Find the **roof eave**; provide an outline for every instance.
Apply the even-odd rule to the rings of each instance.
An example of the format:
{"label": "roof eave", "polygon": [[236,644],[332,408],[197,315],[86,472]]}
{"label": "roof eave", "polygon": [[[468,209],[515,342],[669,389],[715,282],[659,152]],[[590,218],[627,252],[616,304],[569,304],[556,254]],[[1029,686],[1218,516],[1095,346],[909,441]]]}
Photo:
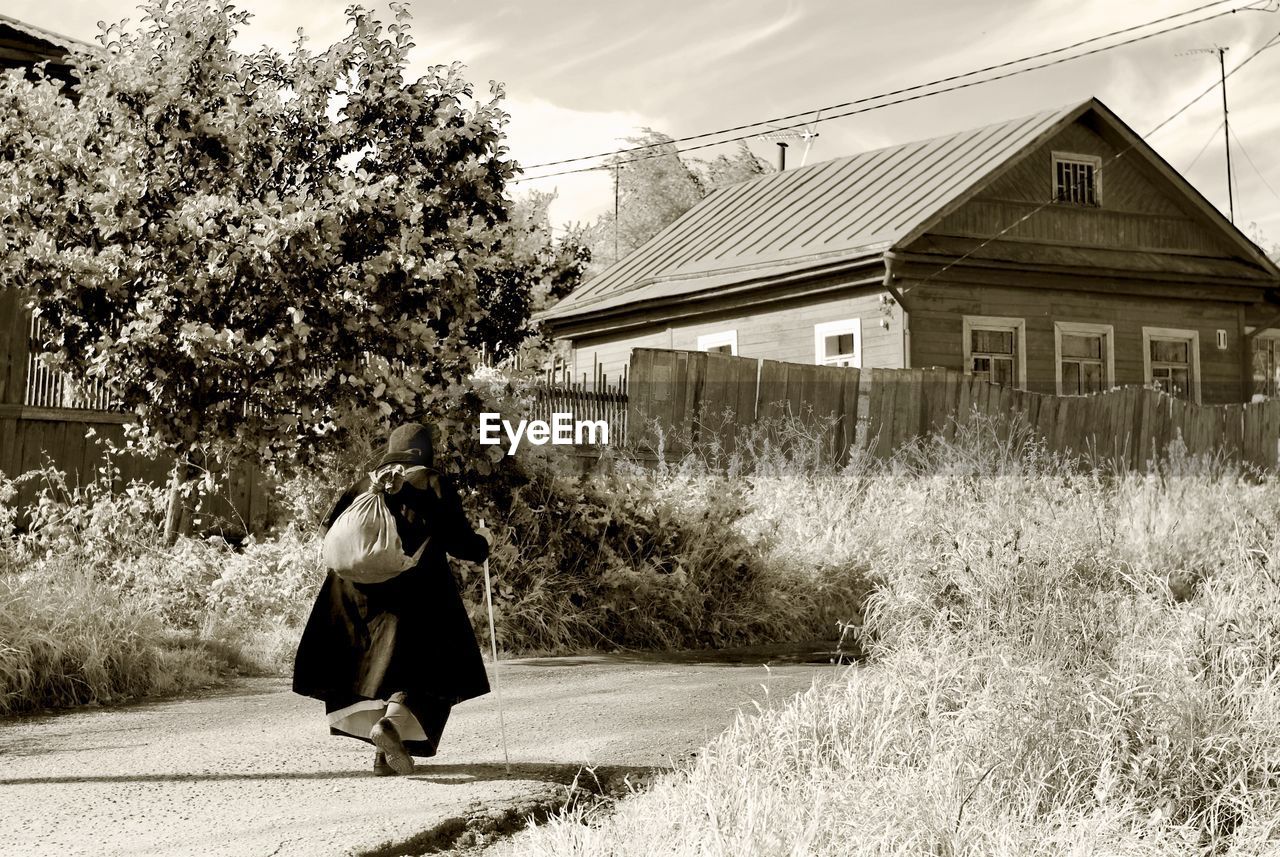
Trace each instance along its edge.
{"label": "roof eave", "polygon": [[63,35],[32,25],[6,15],[0,14],[0,23],[33,38],[49,44],[56,48],[62,48],[69,52],[76,51],[92,53],[100,53],[104,50],[101,46]]}
{"label": "roof eave", "polygon": [[[1132,280],[1179,286],[1220,286],[1224,288],[1252,290],[1250,299],[1256,299],[1261,293],[1277,286],[1275,280],[1169,271],[1146,271],[1121,268],[1014,261],[974,257],[958,259],[951,255],[896,250],[885,253],[891,263],[910,264],[946,269],[970,269],[1048,274],[1080,278],[1084,281],[1113,280]],[[1241,294],[1224,295],[1224,300],[1239,301]],[[939,278],[937,283],[945,284],[946,280]]]}
{"label": "roof eave", "polygon": [[[546,325],[552,336],[559,336],[570,330],[579,335],[606,328],[616,331],[620,326],[641,327],[664,320],[701,314],[720,301],[755,296],[758,300],[740,300],[742,305],[791,299],[813,293],[871,285],[883,279],[884,253],[877,253],[850,260],[843,260],[778,276],[770,273],[729,285],[721,284],[697,291],[614,305],[602,309],[587,307],[577,312],[554,315],[549,311],[535,316],[535,320]],[[618,319],[643,312],[657,314],[630,325],[618,325]],[[834,284],[820,282],[833,277],[856,274],[858,278]],[[779,290],[784,293],[770,296],[764,293]]]}

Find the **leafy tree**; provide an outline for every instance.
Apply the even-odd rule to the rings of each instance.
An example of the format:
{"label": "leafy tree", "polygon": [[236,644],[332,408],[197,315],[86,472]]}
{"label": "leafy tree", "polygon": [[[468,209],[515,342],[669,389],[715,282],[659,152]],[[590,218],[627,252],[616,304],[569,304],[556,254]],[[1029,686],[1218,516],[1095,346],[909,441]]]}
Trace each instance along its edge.
{"label": "leafy tree", "polygon": [[417,81],[404,76],[412,40],[402,7],[387,27],[358,6],[348,9],[349,33],[322,52],[309,51],[301,37],[290,54],[237,52],[230,44],[251,17],[224,0],[149,0],[137,30],[103,26],[104,53],[77,56],[76,100],[63,97],[60,81],[31,82],[15,71],[0,80],[0,285],[22,288],[49,331],[49,362],[75,376],[102,380],[147,436],[178,455],[175,485],[187,478],[192,459],[246,459],[280,467],[344,439],[344,427],[360,420],[394,421],[460,413],[476,404],[463,383],[472,365],[476,330],[486,319],[485,295],[509,234],[504,186],[515,167],[505,156],[500,85],[478,99],[457,65],[436,65]]}
{"label": "leafy tree", "polygon": [[627,255],[681,215],[702,198],[703,194],[696,177],[678,154],[675,144],[669,136],[645,127],[639,136],[625,138],[629,147],[645,147],[642,153],[617,155],[607,160],[616,183],[619,216],[615,220],[613,211],[601,216],[593,232],[592,258],[612,263]]}
{"label": "leafy tree", "polygon": [[607,159],[617,183],[618,218],[611,210],[601,216],[585,236],[593,257],[592,273],[597,273],[606,266],[628,255],[682,215],[714,189],[762,174],[770,168],[741,143],[733,155],[721,155],[708,162],[681,158],[672,137],[645,127],[639,136],[625,138],[629,149],[640,147],[640,151],[624,153]]}
{"label": "leafy tree", "polygon": [[740,142],[732,155],[720,154],[715,159],[706,162],[694,161],[693,170],[705,195],[716,189],[751,179],[764,174],[772,169],[768,164],[751,152],[744,142]]}
{"label": "leafy tree", "polygon": [[580,281],[590,259],[590,252],[580,230],[572,229],[559,241],[554,240],[547,211],[556,194],[534,191],[510,204],[506,249],[502,256],[494,258],[494,266],[483,278],[492,286],[480,297],[486,313],[472,333],[471,345],[486,351],[493,358],[502,359],[516,352],[528,337],[537,335],[529,316],[569,293]]}
{"label": "leafy tree", "polygon": [[1270,242],[1267,235],[1256,222],[1251,222],[1245,230],[1246,235],[1276,264],[1280,264],[1280,242]]}

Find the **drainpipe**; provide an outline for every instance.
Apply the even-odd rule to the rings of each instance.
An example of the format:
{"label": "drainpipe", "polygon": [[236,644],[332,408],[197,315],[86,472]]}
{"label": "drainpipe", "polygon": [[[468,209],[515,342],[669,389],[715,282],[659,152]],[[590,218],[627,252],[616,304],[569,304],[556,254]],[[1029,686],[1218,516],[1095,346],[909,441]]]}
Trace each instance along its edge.
{"label": "drainpipe", "polygon": [[911,369],[911,343],[909,321],[909,314],[901,291],[894,286],[893,262],[898,258],[890,251],[886,251],[883,256],[885,268],[883,286],[895,300],[900,308],[902,313],[901,340],[903,368]]}

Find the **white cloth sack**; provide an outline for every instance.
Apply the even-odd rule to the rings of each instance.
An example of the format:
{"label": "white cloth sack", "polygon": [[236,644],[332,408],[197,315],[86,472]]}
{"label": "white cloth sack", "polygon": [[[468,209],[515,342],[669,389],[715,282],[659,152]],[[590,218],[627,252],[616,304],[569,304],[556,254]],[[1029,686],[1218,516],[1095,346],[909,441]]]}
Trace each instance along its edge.
{"label": "white cloth sack", "polygon": [[385,501],[382,486],[375,482],[374,486],[358,496],[334,523],[325,536],[322,549],[323,563],[344,579],[356,583],[382,583],[417,564],[425,548],[425,542],[412,557],[405,554],[395,521]]}

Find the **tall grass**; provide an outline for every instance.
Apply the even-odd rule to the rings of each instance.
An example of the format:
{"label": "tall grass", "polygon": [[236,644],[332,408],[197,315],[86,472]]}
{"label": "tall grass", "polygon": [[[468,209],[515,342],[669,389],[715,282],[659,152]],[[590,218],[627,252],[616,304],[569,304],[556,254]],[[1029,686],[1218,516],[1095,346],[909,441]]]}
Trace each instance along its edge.
{"label": "tall grass", "polygon": [[[118,489],[109,473],[85,486],[67,487],[60,474],[47,469],[22,477],[43,482],[35,503],[25,511],[26,529],[0,542],[0,715],[89,703],[105,703],[212,686],[235,674],[279,671],[291,660],[300,622],[322,574],[312,539],[289,527],[270,540],[234,548],[220,539],[181,539],[173,547],[164,547],[161,526],[165,501],[164,490],[137,484]],[[14,482],[0,478],[0,524],[17,522]]]}
{"label": "tall grass", "polygon": [[816,479],[781,473],[753,482],[775,505],[754,496],[761,530],[786,509],[830,507],[836,516],[824,525],[787,518],[774,524],[778,551],[808,551],[831,562],[865,564],[877,586],[866,605],[862,635],[871,662],[760,716],[743,717],[690,764],[600,820],[579,808],[516,839],[515,853],[571,855],[709,854],[1060,855],[1280,854],[1280,487],[1217,460],[1175,458],[1149,475],[1082,469],[1047,455],[1030,439],[977,427],[950,441],[935,439],[882,468],[859,463],[853,473]]}
{"label": "tall grass", "polygon": [[[564,653],[595,649],[680,649],[835,637],[838,622],[854,618],[867,590],[866,566],[821,564],[793,541],[811,538],[800,529],[767,532],[756,524],[773,514],[764,481],[753,487],[740,463],[736,472],[695,460],[653,470],[623,463],[584,477],[563,457],[529,458],[520,487],[505,496],[472,497],[471,518],[486,517],[497,537],[491,557],[499,640],[509,653]],[[115,699],[207,684],[238,669],[287,673],[300,631],[323,576],[317,523],[335,492],[333,472],[315,472],[281,486],[291,521],[267,538],[233,546],[220,539],[183,539],[165,548],[160,527],[165,501],[162,490],[135,485],[120,490],[108,478],[74,490],[49,470],[26,477],[45,481],[24,533],[0,543],[0,713]],[[482,577],[477,567],[458,562],[456,568],[477,633],[487,631]],[[800,460],[768,452],[772,469],[803,469]],[[0,527],[17,520],[16,509],[0,501]],[[14,496],[13,483],[0,479],[0,499]]]}

